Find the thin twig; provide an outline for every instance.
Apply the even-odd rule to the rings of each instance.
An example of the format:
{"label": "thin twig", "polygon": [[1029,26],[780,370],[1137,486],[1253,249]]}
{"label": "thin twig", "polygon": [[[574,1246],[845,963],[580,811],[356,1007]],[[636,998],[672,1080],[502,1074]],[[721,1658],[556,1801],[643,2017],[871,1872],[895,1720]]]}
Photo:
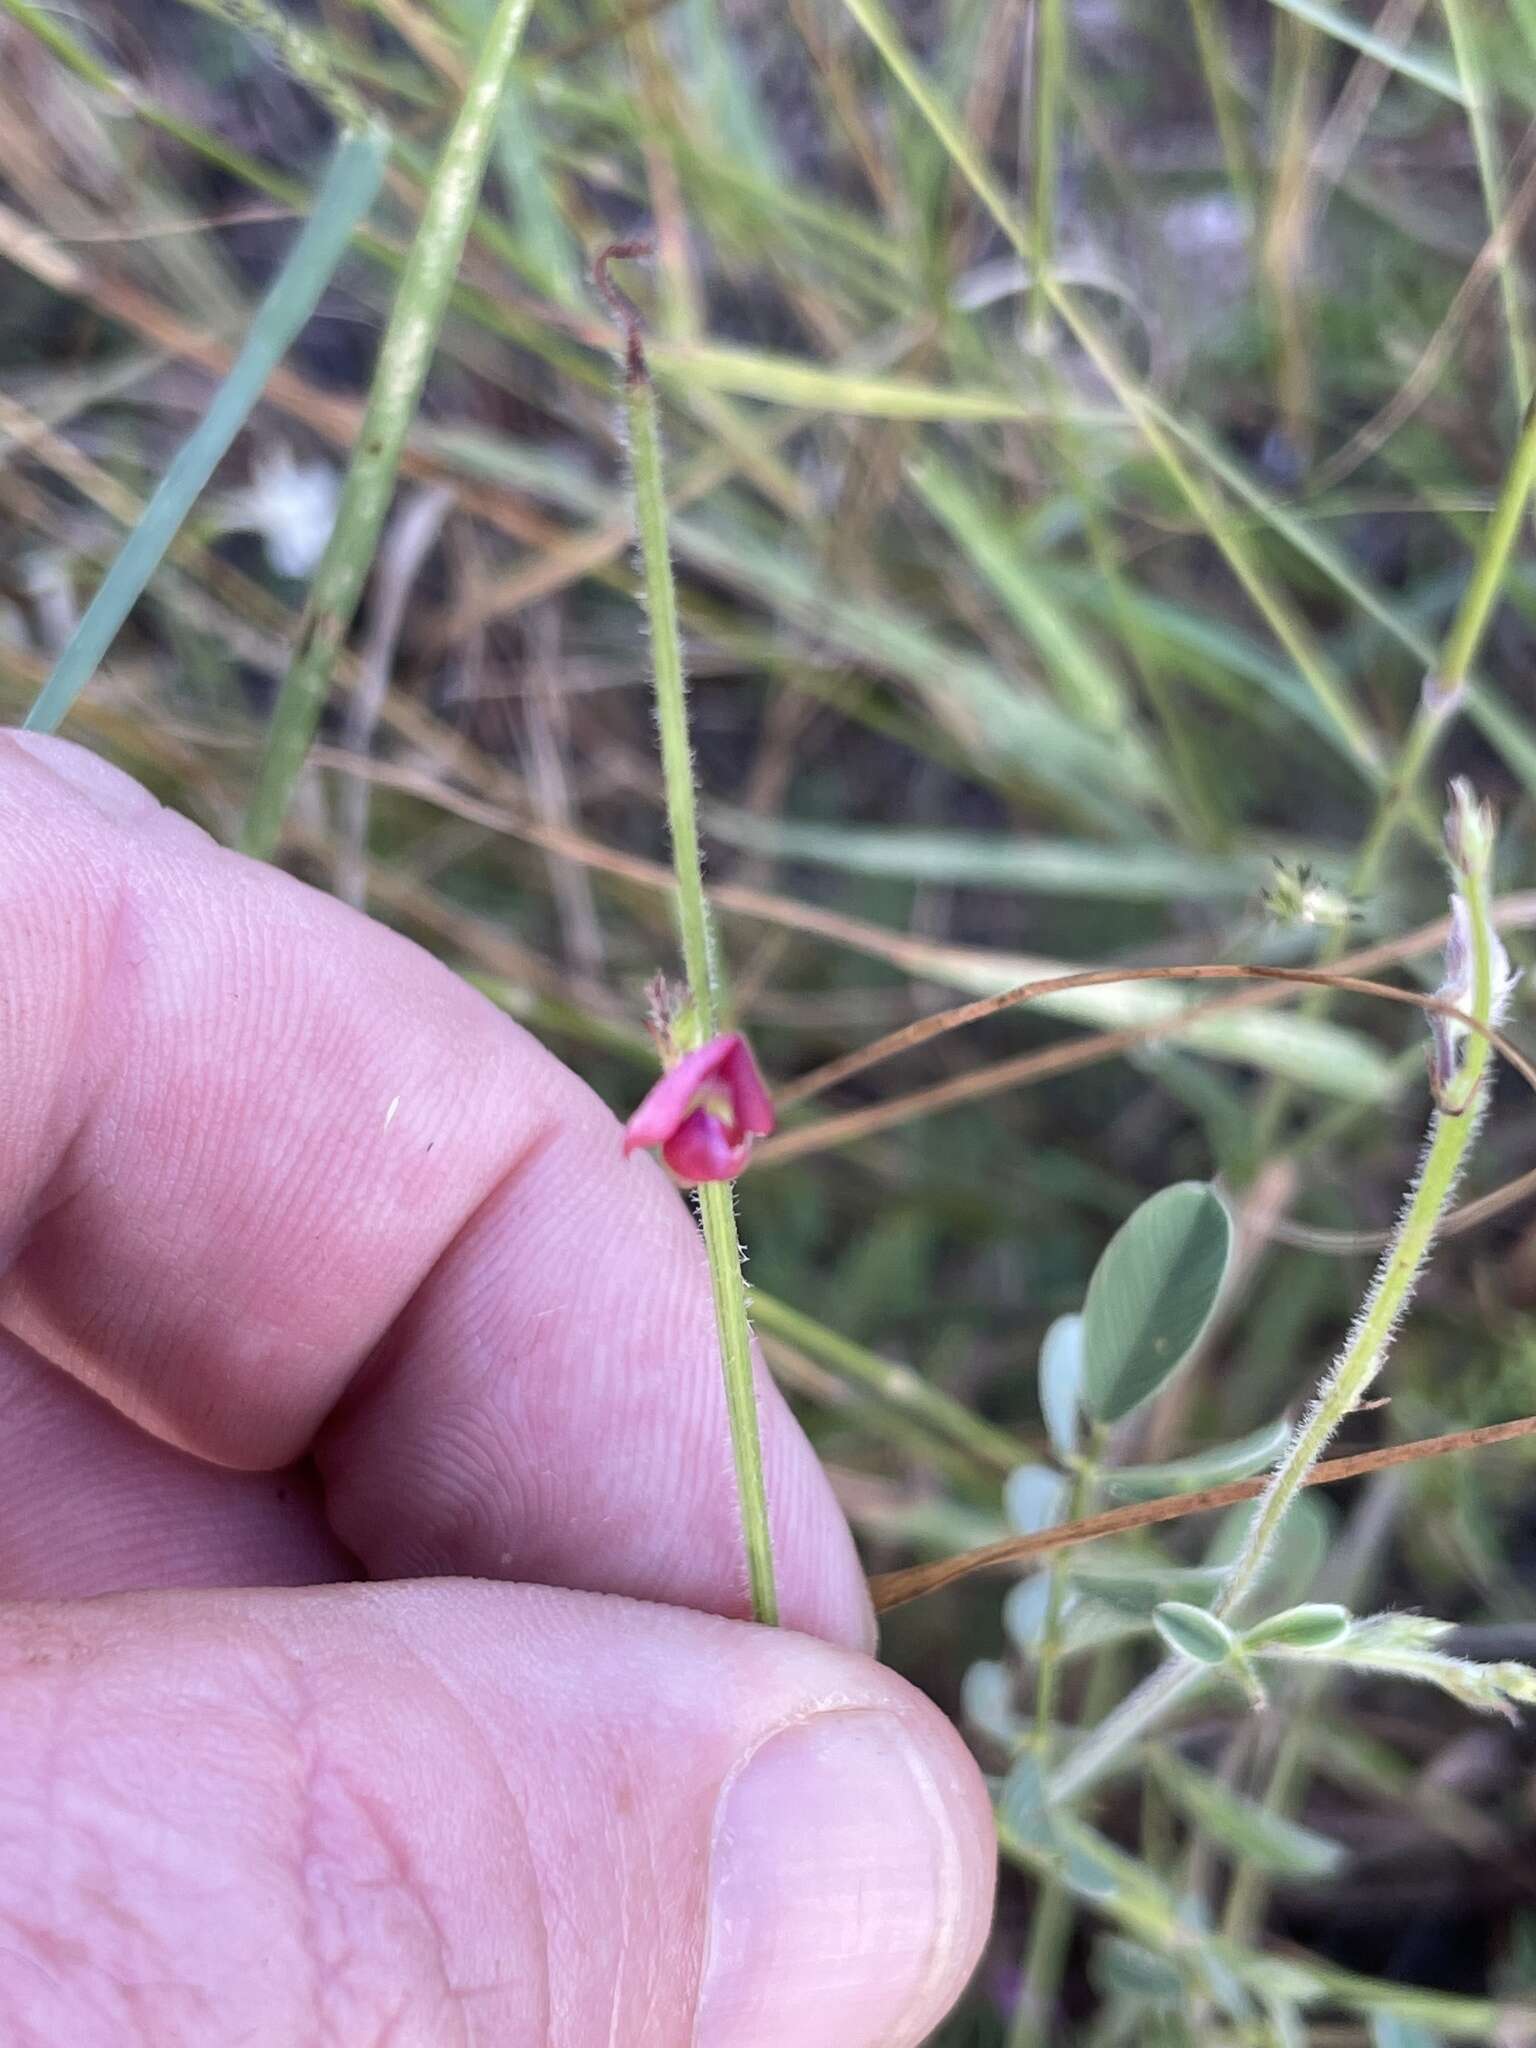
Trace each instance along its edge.
{"label": "thin twig", "polygon": [[[1326,988],[1403,1004],[1434,1014],[1451,1015],[1482,1035],[1536,1090],[1536,1067],[1495,1027],[1481,1025],[1439,997],[1402,989],[1335,970],[1291,968],[1248,963],[1201,963],[1170,967],[1094,969],[1038,979],[919,1020],[862,1047],[778,1092],[779,1103],[787,1105],[951,1030],[1043,997],[1079,989],[1141,982],[1246,980]],[[1139,1040],[1166,1035],[1170,1027],[1167,1023],[1104,1036],[1100,1043]],[[779,1149],[787,1152],[793,1140],[786,1140]],[[1175,1027],[1182,1029],[1186,1020],[1180,1016]]]}
{"label": "thin twig", "polygon": [[[938,1561],[873,1576],[869,1583],[876,1611],[881,1613],[946,1587],[977,1572],[1020,1563],[1054,1551],[1257,1499],[1271,1482],[1268,1474],[1109,1510],[1033,1534],[1016,1536]],[[1309,1487],[1337,1484],[1386,1469],[1536,1435],[1535,1415],[1325,1460],[1313,1468],[1304,1482]]]}

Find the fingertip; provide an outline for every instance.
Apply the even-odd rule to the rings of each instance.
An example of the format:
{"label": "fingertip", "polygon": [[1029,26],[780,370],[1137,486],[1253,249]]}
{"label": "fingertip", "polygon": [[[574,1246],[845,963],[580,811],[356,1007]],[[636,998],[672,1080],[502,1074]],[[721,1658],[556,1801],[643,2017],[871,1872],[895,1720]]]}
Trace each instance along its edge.
{"label": "fingertip", "polygon": [[107,820],[115,824],[132,823],[153,815],[162,808],[157,799],[130,776],[81,745],[49,735],[17,730],[0,732],[0,747],[10,750],[35,767],[39,767],[86,801]]}

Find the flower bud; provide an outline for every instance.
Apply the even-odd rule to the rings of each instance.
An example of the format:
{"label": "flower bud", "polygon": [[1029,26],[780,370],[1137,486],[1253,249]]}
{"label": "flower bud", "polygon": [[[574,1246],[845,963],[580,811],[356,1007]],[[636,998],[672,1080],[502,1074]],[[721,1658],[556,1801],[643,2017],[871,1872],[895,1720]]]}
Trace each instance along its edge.
{"label": "flower bud", "polygon": [[1465,777],[1456,777],[1449,785],[1449,806],[1445,823],[1445,845],[1452,868],[1466,877],[1486,876],[1491,866],[1496,834],[1496,819],[1492,805],[1477,796],[1470,782]]}

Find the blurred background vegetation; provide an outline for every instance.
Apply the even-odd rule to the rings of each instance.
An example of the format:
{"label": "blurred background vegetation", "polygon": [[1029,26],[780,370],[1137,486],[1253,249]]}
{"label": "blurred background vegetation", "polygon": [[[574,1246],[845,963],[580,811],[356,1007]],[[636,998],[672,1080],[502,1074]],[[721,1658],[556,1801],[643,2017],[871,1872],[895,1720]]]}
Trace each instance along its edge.
{"label": "blurred background vegetation", "polygon": [[[1506,938],[1518,963],[1536,912],[1536,556],[1519,538],[1474,668],[1412,783],[1397,773],[1532,397],[1528,219],[1536,200],[1536,3],[1504,0],[906,0],[888,16],[865,0],[536,0],[390,522],[282,850],[286,861],[442,954],[627,1111],[652,1072],[643,987],[673,961],[664,830],[606,316],[587,275],[604,243],[654,228],[658,261],[635,273],[662,395],[707,841],[736,1016],[782,1084],[932,1009],[1064,965],[1325,960],[1439,919],[1447,892],[1433,827],[1445,774],[1466,773],[1502,806]],[[1172,1179],[1218,1177],[1241,1226],[1237,1283],[1193,1368],[1131,1425],[1127,1453],[1163,1460],[1266,1424],[1303,1396],[1338,1341],[1411,1170],[1426,1111],[1421,1028],[1412,1013],[1353,1001],[1275,1005],[1178,1029],[1184,996],[1161,984],[1008,1012],[795,1105],[740,1190],[764,1344],[831,1468],[874,1570],[1002,1532],[1004,1476],[1041,1446],[1034,1356],[1122,1218]],[[238,25],[171,0],[0,1],[0,713],[19,719],[244,333],[320,174],[333,134],[325,105]],[[943,2040],[1375,2043],[1535,2040],[1536,1752],[1529,1733],[1397,1684],[1361,1682],[1256,1721],[1222,1697],[1099,1813],[1105,1830],[1245,1949],[1362,1972],[1375,1987],[1250,2005],[1159,1990],[1116,1916],[1057,1902],[1043,2018],[1014,2010],[1039,1894],[1011,1872],[988,1966]],[[67,726],[232,840],[360,418],[382,323],[488,8],[484,0],[317,0],[292,15],[395,138],[385,190],[325,297]],[[1535,1653],[1533,1453],[1521,1444],[1338,1490],[1301,1521],[1292,1592],[1338,1589],[1457,1620],[1479,1655]],[[1536,1409],[1536,1237],[1518,1206],[1444,1246],[1390,1372],[1391,1404],[1356,1419],[1350,1449]],[[886,1653],[958,1717],[994,1769],[1028,1722],[1029,1633],[992,1579],[894,1614]],[[1343,1847],[1322,1876],[1211,1830],[1167,1776],[1190,1759]],[[1531,1162],[1536,1107],[1506,1078],[1477,1165],[1479,1194]],[[1148,1655],[1144,1627],[1094,1664],[1100,1707]],[[1434,934],[1402,949],[1410,986],[1436,983]],[[1162,1555],[1197,1562],[1213,1531],[1191,1522]],[[1160,1027],[1109,1057],[1090,1041],[1125,1026]],[[976,192],[978,170],[1019,223],[1010,236]]]}

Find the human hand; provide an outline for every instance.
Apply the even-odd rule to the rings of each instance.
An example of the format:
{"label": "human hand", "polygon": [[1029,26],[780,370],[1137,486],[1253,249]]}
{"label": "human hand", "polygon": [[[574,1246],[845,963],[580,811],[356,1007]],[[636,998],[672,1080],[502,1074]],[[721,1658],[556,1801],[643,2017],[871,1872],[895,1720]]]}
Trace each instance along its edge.
{"label": "human hand", "polygon": [[566,1069],[422,951],[287,877],[229,854],[81,749],[0,735],[0,1596],[0,2039],[24,2048],[897,2048],[922,2040],[964,1983],[989,1916],[992,1832],[983,1787],[958,1737],[918,1694],[868,1659],[873,1624],[853,1549],[812,1453],[766,1378],[760,1384],[767,1479],[787,1631],[742,1624],[740,1537],[703,1255],[686,1210],[649,1159],[622,1160],[615,1120]]}

